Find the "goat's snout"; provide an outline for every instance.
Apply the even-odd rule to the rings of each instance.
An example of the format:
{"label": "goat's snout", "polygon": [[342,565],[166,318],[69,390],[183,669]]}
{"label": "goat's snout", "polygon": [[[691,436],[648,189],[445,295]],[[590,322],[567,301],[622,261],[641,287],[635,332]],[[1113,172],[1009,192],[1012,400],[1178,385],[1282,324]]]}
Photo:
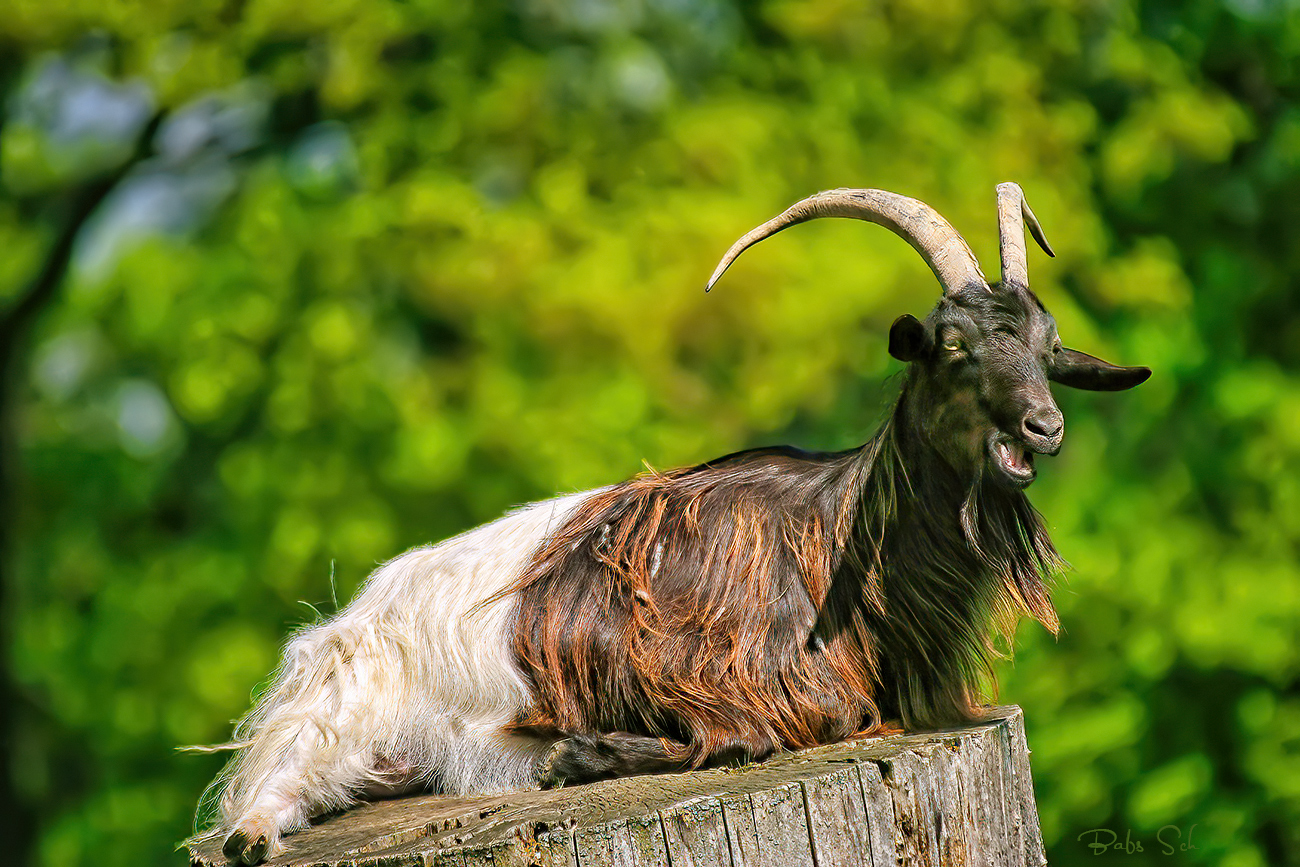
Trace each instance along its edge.
{"label": "goat's snout", "polygon": [[1054,455],[1058,453],[1062,445],[1064,432],[1064,417],[1056,405],[1048,404],[1033,408],[1023,417],[1020,433],[1024,443],[1033,451],[1041,454]]}

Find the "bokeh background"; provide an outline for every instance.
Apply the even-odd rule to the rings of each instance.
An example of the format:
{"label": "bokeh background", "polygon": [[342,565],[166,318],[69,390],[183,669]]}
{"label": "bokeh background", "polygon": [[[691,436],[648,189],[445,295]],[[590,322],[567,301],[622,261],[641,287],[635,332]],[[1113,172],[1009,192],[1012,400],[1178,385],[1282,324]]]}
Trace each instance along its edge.
{"label": "bokeh background", "polygon": [[[868,437],[897,388],[884,339],[894,316],[928,311],[937,286],[910,248],[881,229],[841,220],[794,229],[745,256],[711,296],[700,290],[715,261],[737,235],[808,193],[836,186],[878,186],[925,199],[944,213],[996,273],[995,183],[1020,181],[1059,255],[1031,254],[1031,278],[1074,347],[1156,371],[1149,384],[1119,396],[1061,392],[1069,437],[1031,492],[1073,568],[1055,594],[1065,628],[1058,640],[1026,622],[1002,675],[1001,700],[1025,707],[1044,834],[1054,864],[1100,863],[1078,835],[1102,827],[1143,842],[1143,853],[1105,855],[1126,864],[1276,865],[1300,862],[1300,357],[1300,109],[1300,10],[1279,0],[997,0],[515,0],[473,3],[462,0],[5,0],[0,18],[0,399],[4,475],[0,547],[4,663],[0,691],[0,861],[46,865],[178,864],[199,796],[223,760],[175,748],[224,740],[291,630],[344,604],[377,561],[492,518],[516,504],[765,443],[846,448]],[[1169,823],[1198,848],[1167,856],[1154,834]]]}

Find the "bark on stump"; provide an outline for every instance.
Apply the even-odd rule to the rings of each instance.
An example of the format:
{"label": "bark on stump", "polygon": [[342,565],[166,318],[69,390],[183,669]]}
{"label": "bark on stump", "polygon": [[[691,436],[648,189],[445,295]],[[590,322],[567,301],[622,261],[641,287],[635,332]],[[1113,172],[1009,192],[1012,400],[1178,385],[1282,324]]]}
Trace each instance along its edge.
{"label": "bark on stump", "polygon": [[[988,865],[992,867],[1035,867],[1045,864],[1021,714],[1017,707],[990,708],[984,722],[957,729],[843,743],[778,756],[743,768],[628,778],[554,790],[475,798],[420,796],[364,804],[286,838],[286,851],[270,863],[298,867],[354,867],[522,865],[592,867],[623,865],[819,867],[870,865]],[[208,834],[188,844],[193,865],[225,865],[219,836]]]}

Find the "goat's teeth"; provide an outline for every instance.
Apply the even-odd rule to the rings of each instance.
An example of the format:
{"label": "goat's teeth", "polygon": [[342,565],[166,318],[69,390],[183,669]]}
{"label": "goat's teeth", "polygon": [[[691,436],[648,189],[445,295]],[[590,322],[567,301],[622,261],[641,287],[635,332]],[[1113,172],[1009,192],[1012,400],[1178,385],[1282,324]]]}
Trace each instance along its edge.
{"label": "goat's teeth", "polygon": [[1023,447],[1017,444],[1008,442],[1002,442],[998,444],[998,453],[1001,460],[1009,469],[1018,470],[1022,469],[1027,463]]}

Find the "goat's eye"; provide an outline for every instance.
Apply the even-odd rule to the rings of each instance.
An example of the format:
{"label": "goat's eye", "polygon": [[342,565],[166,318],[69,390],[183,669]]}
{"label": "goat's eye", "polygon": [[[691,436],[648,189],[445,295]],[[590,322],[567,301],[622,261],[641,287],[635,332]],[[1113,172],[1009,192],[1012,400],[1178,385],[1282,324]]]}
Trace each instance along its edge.
{"label": "goat's eye", "polygon": [[949,337],[943,344],[943,350],[950,352],[962,352],[965,348],[965,344],[960,338],[954,337]]}

